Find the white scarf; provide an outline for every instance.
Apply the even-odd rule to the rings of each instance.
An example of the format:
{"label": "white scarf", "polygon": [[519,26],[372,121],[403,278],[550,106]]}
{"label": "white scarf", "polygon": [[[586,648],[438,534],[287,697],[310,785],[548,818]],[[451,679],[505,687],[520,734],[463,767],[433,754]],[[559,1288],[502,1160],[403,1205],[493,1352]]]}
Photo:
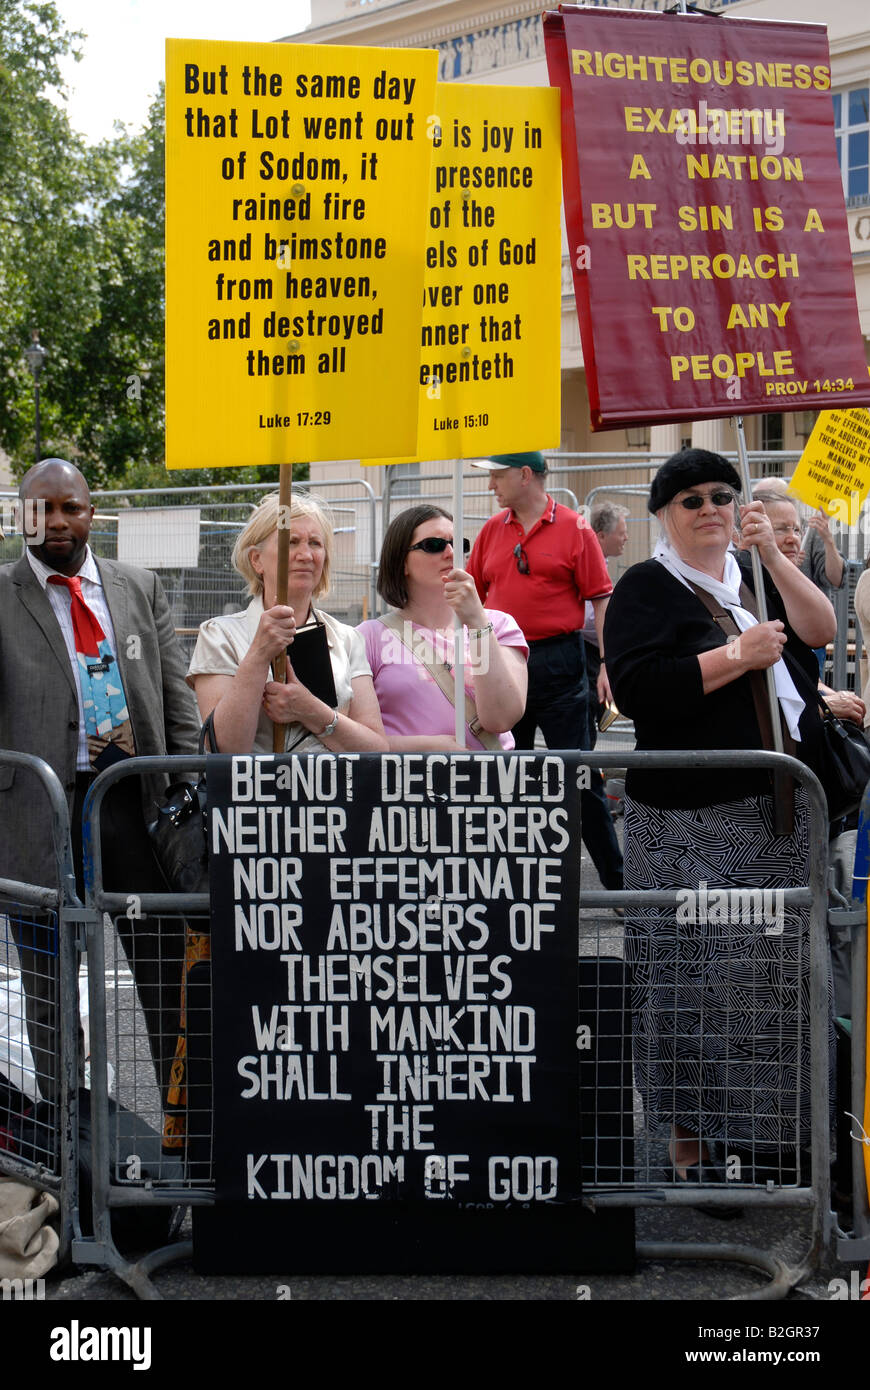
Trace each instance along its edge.
{"label": "white scarf", "polygon": [[[690,566],[667,541],[659,539],[652,556],[688,589],[694,584],[703,589],[721,604],[729,609],[737,627],[742,632],[757,624],[757,618],[740,605],[739,591],[742,577],[738,564],[730,550],[726,555],[722,581],[717,581],[709,575]],[[773,667],[776,692],[790,735],[796,742],[800,741],[798,723],[806,704],[799,694],[784,661],[780,658]]]}

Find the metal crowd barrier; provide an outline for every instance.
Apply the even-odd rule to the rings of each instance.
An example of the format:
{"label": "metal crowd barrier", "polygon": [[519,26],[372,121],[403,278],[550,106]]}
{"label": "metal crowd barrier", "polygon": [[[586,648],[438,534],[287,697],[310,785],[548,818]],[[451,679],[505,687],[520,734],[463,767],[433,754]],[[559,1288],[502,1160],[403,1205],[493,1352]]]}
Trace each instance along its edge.
{"label": "metal crowd barrier", "polygon": [[[90,840],[88,940],[91,1012],[91,1071],[94,1156],[93,1239],[75,1243],[74,1256],[80,1262],[111,1268],[143,1298],[159,1298],[149,1275],[163,1264],[190,1256],[193,1246],[184,1240],[155,1250],[137,1262],[120,1255],[112,1239],[111,1212],[122,1207],[207,1205],[215,1200],[209,1174],[211,1115],[176,1096],[174,1130],[163,1152],[142,1171],[125,1144],[122,1128],[110,1116],[108,1077],[110,1056],[115,1070],[115,1099],[146,1118],[158,1132],[163,1124],[161,1101],[134,990],[124,988],[125,957],[111,934],[104,931],[104,913],[115,922],[132,911],[184,921],[189,939],[207,926],[209,895],[154,894],[137,896],[105,891],[99,829],[100,806],[107,791],[123,777],[160,772],[183,776],[207,766],[207,758],[138,758],[106,770],[93,786],[86,809]],[[798,994],[809,998],[811,1134],[808,1172],[802,1171],[798,1134],[775,1171],[752,1169],[749,1181],[682,1184],[661,1174],[667,1162],[667,1138],[650,1131],[635,1089],[633,1121],[616,1159],[596,1143],[584,1156],[584,1198],[593,1208],[731,1206],[737,1203],[751,1214],[774,1208],[798,1209],[810,1214],[809,1245],[799,1262],[788,1265],[764,1249],[727,1242],[638,1242],[639,1259],[734,1261],[764,1272],[770,1281],[748,1297],[780,1299],[814,1270],[834,1233],[830,1183],[829,1026],[826,856],[813,853],[809,882],[782,891],[784,913],[810,910],[810,958],[801,960],[803,975]],[[811,814],[811,844],[826,846],[829,827],[823,794],[817,780],[799,761],[764,752],[635,753],[601,751],[565,754],[592,768],[657,770],[782,767],[807,789]],[[652,907],[678,907],[675,892],[581,891],[580,956],[591,967],[594,1008],[599,1009],[597,976],[603,957],[623,958],[623,925],[614,914]],[[187,1043],[201,1064],[208,1065],[208,986],[199,985],[195,1029]],[[630,1072],[632,1061],[630,985],[622,984],[620,1062]],[[856,1207],[866,1209],[859,1135],[855,1136]],[[106,977],[116,1000],[110,1029],[107,1025]],[[856,1093],[863,1084],[863,1051],[856,1048]],[[856,964],[856,990],[866,979],[866,965]],[[801,1027],[800,1006],[791,1026]],[[866,932],[856,954],[866,949]],[[800,1078],[795,1077],[795,1094],[800,1095]],[[179,1176],[179,1156],[186,1165]]]}
{"label": "metal crowd barrier", "polygon": [[[86,914],[76,894],[66,797],[54,770],[41,759],[11,751],[0,751],[0,768],[12,770],[16,778],[27,777],[31,797],[46,797],[50,808],[53,881],[47,886],[0,878],[0,999],[0,1131],[0,1173],[54,1194],[59,1203],[59,1261],[64,1261],[71,1248],[78,1219],[78,1082],[80,1067],[78,1023],[79,1009],[78,973],[82,923]],[[35,1038],[30,1036],[25,1025],[27,1009],[24,975],[30,976],[31,992],[38,993],[49,1011]]]}
{"label": "metal crowd barrier", "polygon": [[850,1141],[852,1228],[846,1232],[838,1229],[836,1253],[842,1261],[870,1262],[870,1195],[868,1191],[866,1151],[870,1143],[870,1136],[865,1129],[864,1119],[867,1109],[868,936],[868,881],[870,877],[870,786],[867,787],[861,806],[857,830],[851,888],[851,901],[829,913],[832,929],[840,932],[848,950],[851,985],[851,1006],[848,1020],[837,1019],[838,1030],[849,1039],[851,1101],[839,1131],[844,1141],[847,1134]]}

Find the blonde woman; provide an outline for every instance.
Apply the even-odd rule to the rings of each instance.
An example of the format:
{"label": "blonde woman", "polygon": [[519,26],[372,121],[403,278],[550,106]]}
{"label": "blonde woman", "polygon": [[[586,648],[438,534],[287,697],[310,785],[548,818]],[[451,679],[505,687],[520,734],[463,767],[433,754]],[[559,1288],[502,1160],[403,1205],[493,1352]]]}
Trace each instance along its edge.
{"label": "blonde woman", "polygon": [[[314,607],[313,600],[327,593],[333,550],[333,527],[326,511],[311,498],[294,494],[288,516],[281,516],[277,492],[263,499],[238,537],[231,563],[247,582],[251,601],[242,612],[205,621],[201,627],[186,680],[195,691],[202,719],[213,713],[216,745],[224,753],[272,753],[274,722],[287,725],[285,748],[289,751],[380,752],[388,748],[361,637],[352,629]],[[326,702],[303,684],[294,672],[292,646],[297,630],[310,623],[323,625],[335,688],[335,704]],[[287,604],[276,603],[279,521],[289,533],[289,567]],[[272,661],[289,647],[286,684],[272,680]]]}

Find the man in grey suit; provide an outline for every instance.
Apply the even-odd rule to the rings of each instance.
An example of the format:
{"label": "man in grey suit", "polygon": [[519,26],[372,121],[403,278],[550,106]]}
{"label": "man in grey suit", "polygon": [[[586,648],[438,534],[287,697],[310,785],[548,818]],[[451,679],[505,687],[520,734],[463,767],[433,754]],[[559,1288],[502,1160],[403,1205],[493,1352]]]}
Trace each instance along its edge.
{"label": "man in grey suit", "polygon": [[[79,470],[64,460],[48,458],[27,472],[19,490],[28,524],[27,551],[18,562],[0,567],[0,747],[40,756],[55,770],[68,798],[77,884],[83,892],[81,811],[89,786],[102,768],[125,756],[195,753],[199,724],[163,588],[154,573],[107,560],[96,561],[88,545],[93,510],[87,485]],[[178,920],[121,918],[118,925],[143,1008],[152,1053],[164,1094],[177,1038],[184,925]],[[0,877],[53,886],[54,876],[50,818],[45,798],[34,777],[0,764]],[[131,893],[166,890],[146,832],[142,806],[160,792],[159,779],[146,786],[129,777],[107,796],[101,823],[105,887]],[[43,1095],[54,1094],[54,985],[37,930],[22,924],[17,935],[27,1002],[28,1033]]]}

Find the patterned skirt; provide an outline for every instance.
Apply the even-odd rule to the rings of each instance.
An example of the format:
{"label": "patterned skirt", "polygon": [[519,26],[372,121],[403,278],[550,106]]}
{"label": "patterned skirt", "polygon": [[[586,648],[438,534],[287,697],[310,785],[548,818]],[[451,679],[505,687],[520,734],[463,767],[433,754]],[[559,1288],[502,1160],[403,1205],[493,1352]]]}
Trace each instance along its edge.
{"label": "patterned skirt", "polygon": [[632,976],[635,1079],[645,1105],[647,1128],[653,1135],[675,1123],[702,1137],[772,1148],[808,1143],[810,1133],[809,908],[785,910],[776,889],[807,884],[811,850],[806,792],[796,787],[795,829],[791,838],[773,835],[771,797],[759,796],[691,810],[661,809],[625,799],[625,889],[681,890],[678,910],[653,907],[627,912],[626,953]]}

